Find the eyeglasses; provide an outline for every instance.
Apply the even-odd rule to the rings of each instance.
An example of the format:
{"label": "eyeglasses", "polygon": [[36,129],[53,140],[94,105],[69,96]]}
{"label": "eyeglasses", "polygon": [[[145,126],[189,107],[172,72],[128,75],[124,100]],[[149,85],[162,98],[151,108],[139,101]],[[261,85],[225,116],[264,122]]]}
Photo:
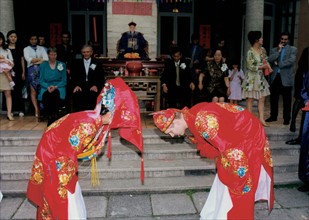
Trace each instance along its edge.
{"label": "eyeglasses", "polygon": [[281,40],[288,40],[288,38],[281,38]]}

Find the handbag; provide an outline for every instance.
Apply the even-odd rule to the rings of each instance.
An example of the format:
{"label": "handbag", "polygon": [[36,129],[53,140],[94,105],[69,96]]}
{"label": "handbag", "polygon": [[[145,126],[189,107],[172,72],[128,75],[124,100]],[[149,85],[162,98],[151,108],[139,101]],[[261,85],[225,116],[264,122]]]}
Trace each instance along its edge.
{"label": "handbag", "polygon": [[[268,68],[264,70],[264,76],[267,76],[271,74],[270,70],[268,69],[270,68]],[[267,62],[264,54],[262,51],[263,60],[263,64],[267,64]]]}

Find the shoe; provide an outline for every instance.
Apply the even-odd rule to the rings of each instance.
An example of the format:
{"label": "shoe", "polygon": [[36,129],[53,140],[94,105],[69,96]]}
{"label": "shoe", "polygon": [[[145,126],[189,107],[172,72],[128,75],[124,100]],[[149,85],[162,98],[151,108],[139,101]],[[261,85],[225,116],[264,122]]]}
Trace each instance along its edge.
{"label": "shoe", "polygon": [[12,82],[9,82],[10,87],[12,90],[15,85],[14,81],[10,81]]}
{"label": "shoe", "polygon": [[286,144],[291,145],[299,145],[301,141],[300,140],[299,138],[295,138],[297,139],[293,139],[285,142]]}
{"label": "shoe", "polygon": [[277,121],[277,119],[270,117],[264,121],[269,122]]}
{"label": "shoe", "polygon": [[15,120],[13,116],[11,114],[7,116],[7,119],[10,121],[14,121]]}
{"label": "shoe", "polygon": [[19,117],[24,117],[24,113],[23,112],[19,112]]}
{"label": "shoe", "polygon": [[289,122],[285,121],[284,120],[283,125],[289,125]]}
{"label": "shoe", "polygon": [[297,190],[301,192],[309,192],[309,185],[302,185],[304,186],[300,186]]}
{"label": "shoe", "polygon": [[290,130],[291,132],[295,132],[296,130],[296,128],[295,123],[291,123],[290,126]]}

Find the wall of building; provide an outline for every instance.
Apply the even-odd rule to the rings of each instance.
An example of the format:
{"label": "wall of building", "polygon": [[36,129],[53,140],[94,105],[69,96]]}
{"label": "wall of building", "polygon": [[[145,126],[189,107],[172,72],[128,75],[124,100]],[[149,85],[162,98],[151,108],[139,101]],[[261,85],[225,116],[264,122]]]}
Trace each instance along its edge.
{"label": "wall of building", "polygon": [[137,22],[136,30],[144,34],[144,38],[148,41],[149,45],[149,58],[154,59],[156,58],[157,50],[157,6],[156,1],[152,1],[152,12],[150,16],[136,15],[129,15],[113,14],[112,10],[113,5],[113,1],[109,1],[107,4],[107,41],[108,57],[116,57],[117,53],[116,48],[117,42],[120,38],[122,33],[129,30],[128,23],[132,21]]}
{"label": "wall of building", "polygon": [[300,0],[299,5],[299,12],[297,16],[298,18],[297,23],[298,21],[298,30],[294,30],[296,31],[294,32],[298,34],[298,39],[297,44],[294,45],[298,48],[298,55],[297,60],[298,60],[304,48],[309,46],[309,1],[307,0]]}

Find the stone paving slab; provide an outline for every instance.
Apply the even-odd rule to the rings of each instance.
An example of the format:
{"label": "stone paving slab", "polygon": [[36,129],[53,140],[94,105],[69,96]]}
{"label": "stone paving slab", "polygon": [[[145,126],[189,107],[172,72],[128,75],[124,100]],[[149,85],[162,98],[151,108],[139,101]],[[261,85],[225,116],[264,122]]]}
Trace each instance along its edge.
{"label": "stone paving slab", "polygon": [[197,192],[192,195],[193,202],[196,208],[198,213],[200,213],[206,201],[206,200],[208,197],[209,192]]}
{"label": "stone paving slab", "polygon": [[22,219],[20,220],[29,219],[35,219],[36,217],[36,209],[34,205],[29,201],[26,199],[25,199],[14,215],[12,219]]}
{"label": "stone paving slab", "polygon": [[18,209],[23,202],[24,200],[24,198],[3,198],[0,203],[0,219],[3,220],[7,219],[11,219],[11,218]]}
{"label": "stone paving slab", "polygon": [[184,193],[178,193],[176,194],[157,194],[151,195],[151,201],[153,210],[153,214],[156,216],[166,215],[185,214],[192,214],[196,213],[196,210],[191,200],[190,196]]}
{"label": "stone paving slab", "polygon": [[104,196],[86,196],[88,197],[84,197],[84,199],[87,211],[87,217],[90,218],[102,218],[107,216],[107,211],[106,213],[108,202],[108,198]]}
{"label": "stone paving slab", "polygon": [[149,195],[120,195],[118,196],[110,196],[109,201],[107,215],[110,217],[135,217],[148,216],[152,216],[152,213],[150,199]]}

